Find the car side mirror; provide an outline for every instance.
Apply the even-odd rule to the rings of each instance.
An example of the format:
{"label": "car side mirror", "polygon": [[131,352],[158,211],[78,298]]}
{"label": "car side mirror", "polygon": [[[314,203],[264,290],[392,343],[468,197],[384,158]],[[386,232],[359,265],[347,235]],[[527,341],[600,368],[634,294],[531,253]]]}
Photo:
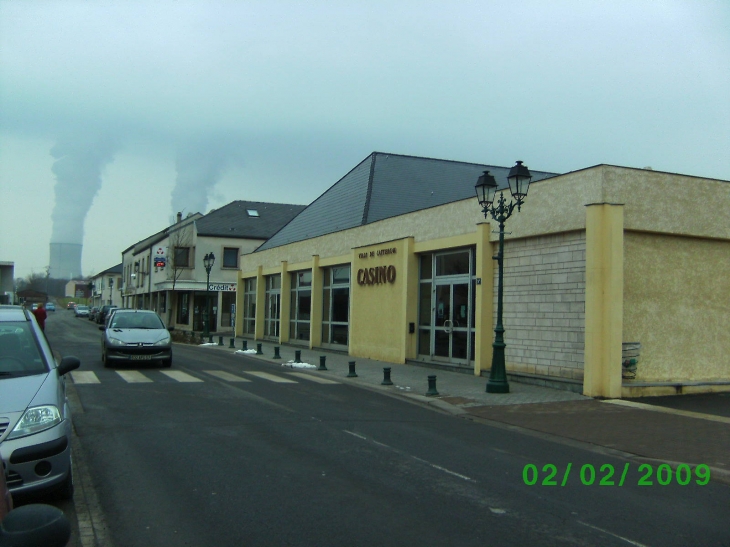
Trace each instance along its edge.
{"label": "car side mirror", "polygon": [[0,546],[33,546],[62,547],[66,545],[71,535],[71,528],[68,520],[60,509],[46,504],[30,504],[15,509],[8,513],[0,524]]}
{"label": "car side mirror", "polygon": [[80,361],[77,357],[71,356],[65,356],[61,361],[57,368],[57,372],[60,377],[71,371],[80,368]]}

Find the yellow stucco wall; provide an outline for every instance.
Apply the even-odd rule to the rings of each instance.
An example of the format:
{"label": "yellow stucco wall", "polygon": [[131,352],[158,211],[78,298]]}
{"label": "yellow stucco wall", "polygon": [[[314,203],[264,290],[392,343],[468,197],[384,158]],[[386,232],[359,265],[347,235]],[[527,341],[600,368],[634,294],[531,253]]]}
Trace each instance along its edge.
{"label": "yellow stucco wall", "polygon": [[354,249],[351,273],[350,306],[350,330],[349,347],[351,355],[390,362],[401,363],[405,361],[407,338],[415,335],[408,334],[406,297],[409,283],[409,259],[408,254],[409,240],[403,239]]}
{"label": "yellow stucco wall", "polygon": [[627,232],[625,236],[624,305],[623,339],[627,342],[637,341],[642,344],[636,381],[656,381],[717,380],[730,378],[730,241],[691,238],[649,233]]}
{"label": "yellow stucco wall", "polygon": [[621,396],[621,366],[623,306],[623,205],[595,204],[586,207],[586,267],[584,374],[583,393],[587,396],[617,398]]}

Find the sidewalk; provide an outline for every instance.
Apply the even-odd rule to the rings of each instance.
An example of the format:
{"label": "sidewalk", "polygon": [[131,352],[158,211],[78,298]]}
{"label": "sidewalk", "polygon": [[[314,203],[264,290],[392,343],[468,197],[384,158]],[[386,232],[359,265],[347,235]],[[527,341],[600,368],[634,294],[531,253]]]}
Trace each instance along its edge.
{"label": "sidewalk", "polygon": [[[414,364],[394,364],[353,357],[332,351],[287,345],[279,346],[281,359],[274,359],[275,343],[247,341],[249,350],[254,350],[260,342],[263,355],[246,354],[279,367],[295,359],[295,351],[301,351],[301,362],[316,366],[309,371],[314,374],[407,398],[456,415],[506,424],[602,447],[650,460],[660,460],[674,466],[684,462],[692,466],[703,464],[710,466],[713,478],[730,484],[730,419],[723,410],[711,415],[704,412],[706,404],[692,408],[691,400],[684,396],[680,410],[625,400],[602,401],[571,392],[533,385],[511,382],[509,394],[491,394],[486,392],[487,378]],[[429,376],[436,376],[437,396],[427,396]],[[383,367],[390,367],[391,386],[380,385],[384,378]],[[347,378],[350,361],[354,361],[357,377]],[[320,356],[325,356],[327,371],[319,371]],[[236,339],[236,348],[240,351],[242,340]],[[727,397],[719,402],[723,405],[730,401]],[[234,350],[217,345],[217,349]]]}

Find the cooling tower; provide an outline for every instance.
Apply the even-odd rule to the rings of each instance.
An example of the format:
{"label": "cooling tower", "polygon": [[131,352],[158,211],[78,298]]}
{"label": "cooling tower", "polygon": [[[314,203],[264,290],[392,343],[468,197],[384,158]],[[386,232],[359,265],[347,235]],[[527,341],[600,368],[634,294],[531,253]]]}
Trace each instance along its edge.
{"label": "cooling tower", "polygon": [[74,280],[82,277],[81,268],[82,244],[60,243],[50,243],[50,269],[49,274],[50,278]]}

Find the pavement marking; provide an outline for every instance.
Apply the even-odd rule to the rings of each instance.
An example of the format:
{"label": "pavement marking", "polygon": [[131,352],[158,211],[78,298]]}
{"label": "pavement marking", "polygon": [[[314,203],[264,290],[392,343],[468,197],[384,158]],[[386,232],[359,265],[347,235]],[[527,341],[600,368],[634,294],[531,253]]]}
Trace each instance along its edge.
{"label": "pavement marking", "polygon": [[450,470],[422,459],[415,456],[410,456],[414,459],[446,473],[455,476],[464,480],[473,482],[475,481],[469,477]]}
{"label": "pavement marking", "polygon": [[189,383],[198,382],[203,382],[203,380],[181,371],[161,371],[161,373],[176,381],[181,382]]}
{"label": "pavement marking", "polygon": [[730,424],[730,417],[719,416],[708,414],[669,408],[660,406],[619,399],[609,399],[601,401],[607,403],[641,409],[672,414],[711,421],[715,421],[721,423]]}
{"label": "pavement marking", "polygon": [[317,383],[324,384],[341,384],[338,382],[319,377],[310,375],[310,374],[298,372],[291,372],[290,375]]}
{"label": "pavement marking", "polygon": [[586,523],[578,520],[578,523],[587,527],[597,530],[614,537],[622,540],[636,547],[649,547],[646,545],[638,542],[618,535],[606,530]]}
{"label": "pavement marking", "polygon": [[99,379],[93,371],[72,371],[71,375],[75,384],[96,384],[100,383]]}
{"label": "pavement marking", "polygon": [[235,375],[229,373],[224,371],[214,370],[204,370],[203,372],[211,375],[223,380],[233,382],[250,382],[251,380]]}
{"label": "pavement marking", "polygon": [[373,439],[369,439],[366,437],[356,433],[346,430],[341,430],[344,432],[358,438],[388,449],[402,456],[406,456],[425,464],[438,470],[459,478],[471,482],[476,482],[475,480],[469,477],[453,471],[428,461],[385,444],[378,442]]}
{"label": "pavement marking", "polygon": [[271,374],[264,372],[243,371],[247,374],[278,383],[299,383],[294,380],[292,380]]}
{"label": "pavement marking", "polygon": [[124,380],[129,383],[144,383],[151,382],[154,381],[144,375],[138,371],[133,370],[129,371],[116,371],[117,374]]}

